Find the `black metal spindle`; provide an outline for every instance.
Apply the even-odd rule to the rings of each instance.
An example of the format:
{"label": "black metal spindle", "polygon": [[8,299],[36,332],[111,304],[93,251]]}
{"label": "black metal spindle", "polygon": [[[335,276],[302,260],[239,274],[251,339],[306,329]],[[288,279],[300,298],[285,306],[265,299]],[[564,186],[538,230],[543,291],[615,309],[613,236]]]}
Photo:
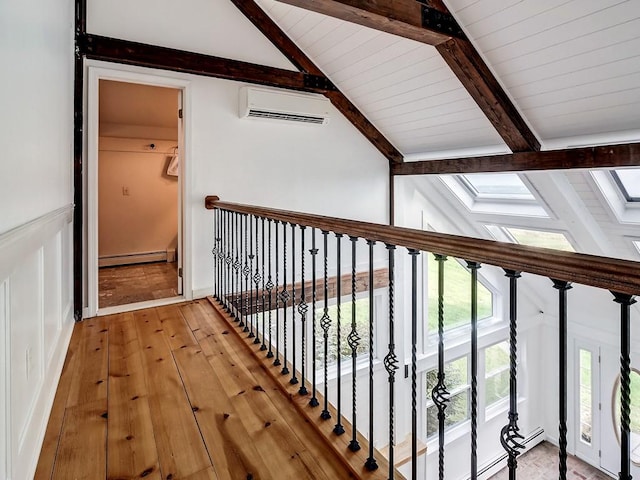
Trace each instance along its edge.
{"label": "black metal spindle", "polygon": [[467,261],[467,267],[469,268],[471,276],[471,413],[471,471],[470,476],[471,480],[477,480],[477,474],[478,470],[477,461],[477,437],[478,415],[478,383],[477,379],[478,373],[478,302],[477,296],[478,276],[478,271],[480,264],[476,262]]}
{"label": "black metal spindle", "polygon": [[281,366],[280,357],[280,310],[279,312],[280,294],[278,293],[279,279],[279,228],[280,220],[274,220],[275,226],[275,290],[274,294],[275,298],[276,324],[276,355],[273,364],[275,366]]}
{"label": "black metal spindle", "polygon": [[265,313],[266,301],[265,292],[266,292],[265,269],[265,220],[266,220],[263,216],[261,219],[261,280],[262,284],[261,293],[262,324],[262,343],[260,348],[261,352],[267,350],[267,347],[265,343],[266,331],[265,327],[265,323],[266,311]]}
{"label": "black metal spindle", "polygon": [[287,223],[283,221],[283,287],[281,293],[281,299],[283,306],[283,366],[281,370],[281,375],[286,375],[290,372],[287,366],[287,311],[290,295],[287,289],[287,237],[286,230]]}
{"label": "black metal spindle", "polygon": [[226,268],[225,291],[225,296],[224,300],[225,308],[224,308],[227,313],[230,313],[231,311],[229,299],[231,291],[231,265],[232,261],[231,252],[230,240],[231,236],[231,212],[226,211],[225,240],[226,245],[225,248],[225,262]]}
{"label": "black metal spindle", "polygon": [[256,215],[255,220],[255,249],[256,259],[255,270],[254,274],[253,279],[255,286],[255,309],[256,313],[254,321],[255,335],[253,343],[256,344],[260,344],[259,324],[258,311],[258,304],[260,296],[260,284],[261,278],[259,268],[260,259],[259,250],[259,219]]}
{"label": "black metal spindle", "polygon": [[518,425],[517,390],[517,281],[521,273],[513,270],[505,270],[506,275],[509,279],[510,285],[509,315],[510,329],[510,388],[508,422],[501,430],[500,440],[503,448],[507,453],[508,459],[507,463],[509,472],[509,480],[516,480],[517,457],[525,446],[519,442],[525,438],[520,434]]}
{"label": "black metal spindle", "polygon": [[291,277],[291,302],[292,310],[291,308],[292,317],[291,315],[292,335],[291,341],[292,349],[292,367],[290,384],[297,384],[298,382],[296,367],[297,350],[296,333],[296,300],[295,277],[295,224],[291,223],[291,268],[292,272]]}
{"label": "black metal spindle", "polygon": [[439,480],[444,480],[445,436],[445,411],[449,401],[449,394],[445,384],[444,338],[444,263],[447,259],[445,255],[434,254],[435,259],[438,263],[438,365],[437,382],[432,391],[432,399],[438,411],[438,431],[439,449],[438,460]]}
{"label": "black metal spindle", "polygon": [[243,286],[244,284],[244,304],[243,315],[240,320],[239,325],[240,327],[244,327],[242,332],[247,332],[248,328],[247,324],[250,313],[250,304],[249,293],[250,289],[249,284],[250,267],[249,264],[249,241],[248,237],[249,227],[249,215],[245,213],[244,218],[244,264],[242,272],[244,279]]}
{"label": "black metal spindle", "polygon": [[395,300],[394,296],[395,288],[395,245],[385,244],[388,251],[388,279],[389,283],[388,287],[389,319],[389,342],[388,346],[389,350],[384,359],[384,365],[388,375],[389,389],[389,444],[388,449],[389,455],[388,459],[389,465],[389,474],[388,479],[393,480],[395,476],[394,450],[395,446],[395,428],[394,424],[395,420],[395,375],[398,368],[398,360],[395,351]]}
{"label": "black metal spindle", "polygon": [[636,302],[634,296],[620,293],[612,292],[616,303],[620,304],[621,332],[620,377],[621,402],[620,409],[621,417],[620,424],[621,456],[620,460],[621,464],[619,475],[619,480],[631,480],[631,444],[630,421],[631,408],[630,407],[631,400],[630,377],[631,372],[630,363],[630,336],[631,332],[630,317],[630,306]]}
{"label": "black metal spindle", "polygon": [[300,226],[301,238],[301,290],[299,300],[298,309],[301,319],[301,385],[298,393],[301,395],[307,395],[308,391],[305,384],[306,368],[306,332],[307,326],[306,322],[307,318],[308,306],[306,301],[305,282],[305,234],[306,226]]}
{"label": "black metal spindle", "polygon": [[342,424],[342,416],[341,412],[342,400],[341,358],[342,357],[341,350],[341,283],[341,243],[343,234],[335,233],[337,250],[336,253],[336,265],[337,269],[336,276],[336,333],[337,344],[336,348],[337,356],[337,378],[336,382],[337,386],[336,419],[337,422],[334,427],[333,431],[336,435],[340,435],[344,434],[345,430]]}
{"label": "black metal spindle", "polygon": [[374,373],[373,369],[374,363],[374,260],[374,246],[376,242],[371,240],[366,240],[369,247],[369,282],[368,286],[369,292],[369,434],[368,438],[369,444],[369,454],[365,464],[365,468],[370,471],[376,470],[378,466],[374,453]]}
{"label": "black metal spindle", "polygon": [[253,261],[255,257],[253,250],[253,216],[250,216],[248,220],[249,226],[249,242],[250,248],[249,261],[249,278],[248,287],[250,299],[250,309],[247,318],[245,329],[244,331],[248,333],[248,338],[254,337],[253,328],[254,322],[252,313],[257,312],[256,303],[257,305],[257,297],[254,303],[253,286],[253,280],[252,276],[253,268]]}
{"label": "black metal spindle", "polygon": [[558,366],[559,370],[559,468],[559,480],[566,480],[567,476],[567,291],[572,288],[570,283],[566,281],[556,280],[552,279],[554,286],[559,292],[559,362]]}
{"label": "black metal spindle", "polygon": [[312,258],[312,394],[309,403],[310,407],[315,407],[319,406],[319,402],[317,398],[316,375],[316,353],[317,349],[316,326],[316,305],[317,301],[316,270],[316,258],[319,250],[316,247],[316,229],[312,228],[311,232],[312,242],[312,247],[309,251]]}
{"label": "black metal spindle", "polygon": [[218,223],[219,215],[219,209],[214,207],[213,216],[214,245],[212,249],[212,254],[214,259],[213,263],[214,267],[214,298],[219,301],[220,297],[219,292],[219,260],[218,256],[219,250],[219,227]]}
{"label": "black metal spindle", "polygon": [[268,295],[268,328],[269,342],[268,351],[266,355],[267,358],[273,358],[272,339],[272,293],[274,286],[272,279],[272,219],[268,219],[268,226],[268,279],[265,287]]}
{"label": "black metal spindle", "polygon": [[356,412],[357,402],[356,392],[357,394],[356,369],[357,349],[362,338],[358,335],[356,319],[356,250],[358,237],[350,236],[351,246],[351,308],[352,312],[351,319],[351,330],[348,339],[348,344],[351,349],[352,365],[352,438],[349,444],[349,449],[354,452],[360,450],[361,446],[357,440],[357,416]]}
{"label": "black metal spindle", "polygon": [[327,420],[331,418],[331,414],[328,408],[328,334],[331,324],[331,320],[328,311],[328,231],[322,231],[323,236],[324,272],[324,286],[323,290],[324,298],[324,304],[323,315],[321,319],[321,327],[323,330],[323,353],[324,395],[324,407],[321,413],[321,418]]}
{"label": "black metal spindle", "polygon": [[417,280],[417,261],[420,251],[413,249],[409,249],[409,254],[411,258],[411,400],[412,424],[411,454],[412,462],[412,480],[417,480],[417,437],[418,433],[417,408],[417,337],[418,297],[417,293],[418,289]]}
{"label": "black metal spindle", "polygon": [[237,213],[234,213],[235,231],[235,255],[233,267],[234,269],[234,293],[233,298],[234,300],[235,322],[239,321],[241,315],[241,311],[240,309],[241,305],[239,301],[241,295],[240,280],[240,270],[241,264],[240,260],[241,244],[241,234],[240,230],[241,224],[241,214]]}

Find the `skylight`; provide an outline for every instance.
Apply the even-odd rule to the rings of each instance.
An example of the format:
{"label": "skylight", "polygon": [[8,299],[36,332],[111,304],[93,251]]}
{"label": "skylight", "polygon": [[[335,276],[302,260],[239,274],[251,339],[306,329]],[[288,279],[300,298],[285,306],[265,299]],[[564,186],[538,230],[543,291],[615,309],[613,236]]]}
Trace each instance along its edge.
{"label": "skylight", "polygon": [[634,246],[635,246],[639,253],[640,253],[640,241],[633,241]]}
{"label": "skylight", "polygon": [[640,168],[636,168],[634,169],[625,169],[615,170],[611,172],[613,177],[627,201],[634,202],[640,202]]}
{"label": "skylight", "polygon": [[554,249],[558,250],[575,252],[574,248],[566,236],[562,233],[518,228],[514,227],[506,227],[494,225],[484,225],[497,241],[505,241],[524,245]]}
{"label": "skylight", "polygon": [[469,174],[460,176],[462,182],[471,192],[476,197],[490,199],[517,200],[536,200],[533,195],[517,174],[505,173],[497,174]]}
{"label": "skylight", "polygon": [[565,235],[561,233],[523,229],[509,227],[505,229],[515,240],[519,244],[553,249],[574,252],[575,250]]}

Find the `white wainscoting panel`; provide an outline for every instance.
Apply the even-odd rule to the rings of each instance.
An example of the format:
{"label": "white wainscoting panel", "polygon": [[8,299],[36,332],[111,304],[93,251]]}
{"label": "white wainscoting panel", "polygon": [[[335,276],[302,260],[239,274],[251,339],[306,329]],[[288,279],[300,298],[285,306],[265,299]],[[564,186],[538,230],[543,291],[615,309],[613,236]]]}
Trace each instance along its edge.
{"label": "white wainscoting panel", "polygon": [[13,480],[33,478],[53,400],[73,327],[72,289],[71,230],[72,206],[67,206],[49,213],[22,226],[0,235],[0,330],[2,347],[0,357],[0,423],[2,435],[0,439],[0,478]]}

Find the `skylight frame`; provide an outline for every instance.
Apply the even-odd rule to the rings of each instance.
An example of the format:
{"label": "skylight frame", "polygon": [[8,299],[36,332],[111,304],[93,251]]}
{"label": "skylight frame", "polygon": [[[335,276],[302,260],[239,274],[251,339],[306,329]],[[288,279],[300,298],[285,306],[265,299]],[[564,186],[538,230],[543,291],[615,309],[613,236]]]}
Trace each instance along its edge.
{"label": "skylight frame", "polygon": [[[627,203],[640,203],[640,196],[634,196],[630,194],[628,189],[623,180],[618,173],[618,170],[614,170],[616,169],[610,171],[612,177],[616,185]],[[640,171],[640,168],[630,170],[636,170]]]}
{"label": "skylight frame", "polygon": [[[456,175],[456,178],[473,197],[478,201],[505,202],[503,203],[533,204],[537,203],[536,197],[529,187],[517,173],[482,173],[480,174],[462,174]],[[471,175],[484,176],[500,176],[504,177],[509,176],[516,177],[521,184],[526,189],[527,193],[518,194],[516,193],[490,193],[480,192],[470,177]]]}

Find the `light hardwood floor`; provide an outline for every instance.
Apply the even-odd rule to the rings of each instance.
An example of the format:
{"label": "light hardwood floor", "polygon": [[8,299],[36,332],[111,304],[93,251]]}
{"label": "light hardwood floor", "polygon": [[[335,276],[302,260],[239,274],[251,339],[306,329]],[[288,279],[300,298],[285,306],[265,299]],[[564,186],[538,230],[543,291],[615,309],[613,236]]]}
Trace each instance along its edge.
{"label": "light hardwood floor", "polygon": [[301,418],[293,405],[267,374],[225,322],[206,300],[91,319],[76,325],[55,400],[35,479],[161,479],[166,480],[243,479],[344,479],[352,477],[310,425]]}
{"label": "light hardwood floor", "polygon": [[177,262],[155,262],[151,263],[119,266],[113,267],[104,267],[99,269],[99,307],[101,308],[177,296]]}

